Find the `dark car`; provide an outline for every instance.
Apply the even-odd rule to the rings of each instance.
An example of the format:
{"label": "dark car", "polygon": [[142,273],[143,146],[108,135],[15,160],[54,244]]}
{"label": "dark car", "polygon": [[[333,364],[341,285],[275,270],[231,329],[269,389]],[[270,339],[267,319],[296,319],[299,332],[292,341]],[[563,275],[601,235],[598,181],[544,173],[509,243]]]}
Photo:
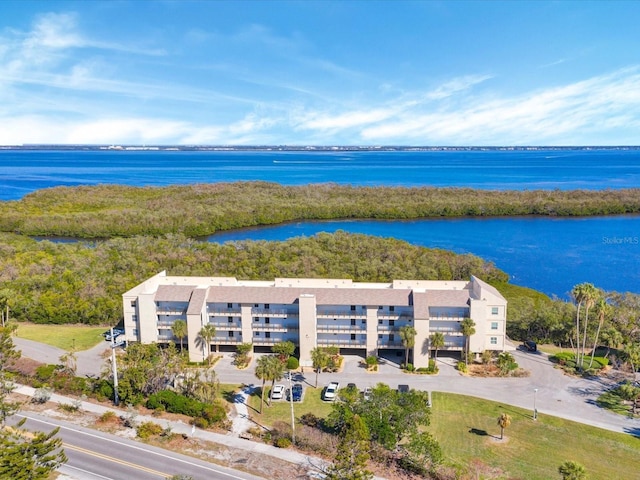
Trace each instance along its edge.
{"label": "dark car", "polygon": [[[117,339],[118,336],[123,335],[125,333],[124,329],[117,328],[113,328],[113,340]],[[110,341],[112,340],[111,331],[109,330],[102,334],[105,338],[106,341]]]}
{"label": "dark car", "polygon": [[303,386],[300,384],[294,384],[292,387],[292,398],[294,402],[299,402],[302,400],[303,390]]}
{"label": "dark car", "polygon": [[406,393],[410,391],[410,389],[409,385],[404,384],[400,384],[399,386],[398,384],[398,392],[401,393]]}
{"label": "dark car", "polygon": [[526,350],[532,352],[536,352],[537,350],[537,343],[531,340],[526,340],[523,345]]}

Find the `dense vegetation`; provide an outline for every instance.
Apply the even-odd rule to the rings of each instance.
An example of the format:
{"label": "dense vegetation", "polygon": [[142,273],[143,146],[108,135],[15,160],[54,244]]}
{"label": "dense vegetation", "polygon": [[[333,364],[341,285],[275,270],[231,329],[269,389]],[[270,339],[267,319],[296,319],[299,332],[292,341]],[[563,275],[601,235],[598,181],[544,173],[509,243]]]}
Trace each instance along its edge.
{"label": "dense vegetation", "polygon": [[122,317],[121,294],[158,271],[167,270],[169,275],[234,276],[240,279],[271,279],[278,277],[350,278],[356,281],[388,281],[398,278],[433,279],[468,279],[471,274],[489,281],[506,281],[508,275],[474,255],[458,255],[448,251],[418,247],[399,240],[338,232],[334,234],[320,234],[307,238],[297,238],[284,242],[235,242],[222,245],[195,241],[180,235],[171,235],[159,238],[145,237],[111,239],[103,242],[62,244],[45,241],[40,242],[17,235],[0,234],[0,304],[8,301],[12,319],[42,323],[114,324]]}
{"label": "dense vegetation", "polygon": [[165,187],[161,188],[120,186],[58,187],[34,192],[20,200],[0,203],[0,231],[33,235],[93,238],[180,233],[190,237],[206,236],[218,231],[250,226],[274,224],[298,220],[358,218],[365,219],[409,219],[435,217],[474,216],[540,215],[576,216],[640,213],[640,189],[593,191],[580,190],[574,191],[544,190],[522,191],[492,191],[457,188],[356,187],[332,184],[289,186],[263,182],[239,182]]}

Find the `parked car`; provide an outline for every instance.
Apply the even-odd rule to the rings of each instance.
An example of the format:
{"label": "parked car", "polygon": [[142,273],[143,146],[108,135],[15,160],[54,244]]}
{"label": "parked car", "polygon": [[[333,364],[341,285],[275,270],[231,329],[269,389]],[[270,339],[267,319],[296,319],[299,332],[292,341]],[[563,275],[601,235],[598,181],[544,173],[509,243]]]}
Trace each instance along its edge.
{"label": "parked car", "polygon": [[298,402],[302,401],[303,391],[303,387],[301,384],[297,383],[292,386],[292,399],[294,402]]}
{"label": "parked car", "polygon": [[409,385],[403,384],[399,384],[398,387],[398,392],[401,393],[405,393],[409,392],[410,388]]}
{"label": "parked car", "polygon": [[124,329],[118,328],[114,328],[113,331],[113,337],[111,335],[111,330],[104,331],[102,335],[104,336],[106,341],[111,341],[112,339],[116,340],[118,336],[123,335],[125,333]]}
{"label": "parked car", "polygon": [[537,350],[537,343],[531,340],[526,340],[523,344],[524,348],[528,351],[532,352],[536,352]]}
{"label": "parked car", "polygon": [[326,401],[333,401],[336,399],[337,393],[339,389],[339,383],[337,382],[331,382],[325,389],[324,396],[323,394],[323,399]]}
{"label": "parked car", "polygon": [[278,400],[283,398],[284,393],[285,389],[284,385],[280,384],[275,384],[271,392],[271,399],[274,400]]}
{"label": "parked car", "polygon": [[371,396],[371,387],[366,387],[363,392],[363,399],[365,400],[369,400]]}
{"label": "parked car", "polygon": [[349,389],[357,389],[357,385],[354,383],[348,383],[346,388]]}

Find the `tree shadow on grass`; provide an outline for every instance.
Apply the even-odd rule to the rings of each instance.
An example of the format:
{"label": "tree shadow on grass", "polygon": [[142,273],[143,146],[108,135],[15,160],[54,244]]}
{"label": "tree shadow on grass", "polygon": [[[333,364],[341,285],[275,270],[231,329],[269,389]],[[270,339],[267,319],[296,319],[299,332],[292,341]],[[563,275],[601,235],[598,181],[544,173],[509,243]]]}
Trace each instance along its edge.
{"label": "tree shadow on grass", "polygon": [[478,436],[483,436],[490,437],[496,439],[500,437],[489,434],[486,430],[482,429],[478,429],[473,427],[469,429],[469,433],[471,433]]}

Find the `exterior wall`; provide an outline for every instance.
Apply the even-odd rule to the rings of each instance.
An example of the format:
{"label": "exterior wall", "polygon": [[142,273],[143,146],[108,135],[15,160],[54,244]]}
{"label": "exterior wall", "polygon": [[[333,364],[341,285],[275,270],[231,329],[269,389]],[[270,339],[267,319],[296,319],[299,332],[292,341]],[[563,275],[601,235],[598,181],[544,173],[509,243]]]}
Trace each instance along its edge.
{"label": "exterior wall", "polygon": [[[507,302],[494,288],[474,277],[469,281],[443,281],[397,280],[391,283],[355,283],[347,279],[277,279],[271,282],[239,281],[233,278],[209,277],[167,277],[163,271],[123,294],[123,309],[126,340],[145,343],[174,341],[170,326],[178,319],[186,320],[188,329],[187,344],[191,361],[203,361],[212,349],[246,343],[267,347],[282,341],[293,341],[299,348],[301,366],[312,367],[311,351],[318,346],[333,346],[362,349],[365,355],[378,355],[380,349],[403,349],[399,331],[402,326],[411,325],[417,330],[412,361],[416,367],[427,367],[431,350],[429,338],[433,332],[442,332],[445,337],[444,351],[462,351],[466,342],[460,330],[460,322],[468,316],[474,320],[476,332],[470,339],[470,350],[475,353],[490,350],[503,351],[505,347],[506,315]],[[208,347],[198,337],[200,329],[208,323],[216,326],[216,336]]]}

